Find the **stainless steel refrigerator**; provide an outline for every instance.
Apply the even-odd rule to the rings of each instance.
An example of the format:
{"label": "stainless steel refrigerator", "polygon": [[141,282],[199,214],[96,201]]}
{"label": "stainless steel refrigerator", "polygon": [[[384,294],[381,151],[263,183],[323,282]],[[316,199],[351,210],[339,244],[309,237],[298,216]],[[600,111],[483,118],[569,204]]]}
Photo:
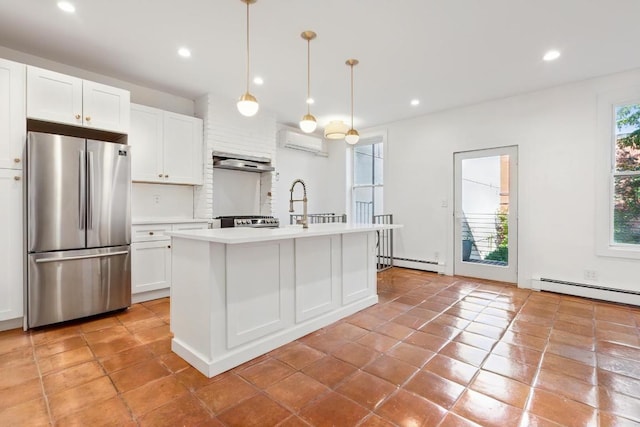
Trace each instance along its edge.
{"label": "stainless steel refrigerator", "polygon": [[131,303],[130,241],[131,237],[130,210],[131,184],[129,146],[121,144],[45,133],[29,132],[26,152],[27,164],[26,197],[27,209],[27,324],[29,328],[60,322],[128,307]]}

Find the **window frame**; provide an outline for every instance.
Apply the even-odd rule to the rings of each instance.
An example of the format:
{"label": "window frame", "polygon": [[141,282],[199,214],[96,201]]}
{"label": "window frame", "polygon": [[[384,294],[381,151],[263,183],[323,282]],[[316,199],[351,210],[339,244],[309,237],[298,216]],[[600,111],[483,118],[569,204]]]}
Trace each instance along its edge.
{"label": "window frame", "polygon": [[598,96],[597,111],[598,120],[596,141],[598,146],[595,158],[597,163],[596,186],[596,251],[597,255],[610,257],[640,259],[640,244],[614,243],[615,178],[621,176],[640,176],[640,172],[616,171],[616,109],[621,106],[636,104],[640,104],[640,86],[634,86],[607,92]]}
{"label": "window frame", "polygon": [[[387,155],[387,141],[386,132],[374,132],[376,133],[364,134],[362,135],[358,143],[350,146],[350,164],[351,168],[350,179],[350,199],[349,203],[352,221],[355,222],[356,218],[355,217],[356,209],[355,190],[361,188],[371,188],[373,201],[372,208],[372,215],[376,216],[376,200],[375,193],[376,188],[384,188],[384,177],[385,163],[384,161]],[[355,151],[356,147],[368,146],[377,144],[382,143],[382,184],[356,184],[355,181],[356,168],[355,164],[356,160]],[[384,191],[381,204],[384,208]],[[373,165],[372,174],[375,174],[375,165]],[[372,183],[374,180],[374,176],[372,176]],[[374,158],[372,155],[372,163]]]}

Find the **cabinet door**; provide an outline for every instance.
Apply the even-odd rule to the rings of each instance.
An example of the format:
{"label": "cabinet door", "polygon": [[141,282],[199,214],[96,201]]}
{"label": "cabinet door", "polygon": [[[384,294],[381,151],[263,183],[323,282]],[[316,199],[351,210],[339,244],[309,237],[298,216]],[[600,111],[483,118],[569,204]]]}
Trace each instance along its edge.
{"label": "cabinet door", "polygon": [[132,294],[161,289],[169,288],[171,280],[171,255],[170,240],[156,241],[137,243],[131,244],[132,262]]}
{"label": "cabinet door", "polygon": [[83,120],[84,126],[120,133],[128,133],[129,129],[130,115],[130,95],[129,91],[85,80],[83,83]]}
{"label": "cabinet door", "polygon": [[133,181],[154,182],[164,182],[163,163],[163,114],[162,110],[135,104],[131,104],[131,109],[130,113],[131,117],[130,130],[128,137],[128,143],[131,147],[131,172]]}
{"label": "cabinet door", "polygon": [[0,169],[0,212],[0,233],[2,237],[0,241],[0,271],[2,271],[2,279],[0,279],[0,321],[19,318],[23,316],[23,259],[24,255],[22,229],[23,211],[22,206],[22,171],[16,170]]}
{"label": "cabinet door", "polygon": [[0,168],[22,169],[23,148],[25,143],[26,133],[25,106],[25,65],[6,60],[0,59]]}
{"label": "cabinet door", "polygon": [[202,185],[203,181],[203,149],[202,120],[197,118],[168,112],[164,112],[164,165],[165,183]]}
{"label": "cabinet door", "polygon": [[82,117],[82,80],[74,77],[35,67],[27,66],[27,117],[35,119],[81,126],[83,124]]}

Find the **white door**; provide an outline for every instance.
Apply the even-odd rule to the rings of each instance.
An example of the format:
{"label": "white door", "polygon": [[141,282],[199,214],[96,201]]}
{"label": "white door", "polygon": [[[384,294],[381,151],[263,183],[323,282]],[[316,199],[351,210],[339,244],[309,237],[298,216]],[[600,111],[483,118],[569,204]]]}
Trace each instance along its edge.
{"label": "white door", "polygon": [[454,273],[458,275],[515,283],[517,280],[517,146],[456,153],[454,155],[455,166]]}
{"label": "white door", "polygon": [[23,314],[23,247],[22,224],[23,219],[22,186],[22,170],[0,169],[0,221],[0,262],[0,270],[2,274],[0,281],[0,321],[20,318]]}
{"label": "white door", "polygon": [[5,60],[0,58],[0,169],[22,169],[22,157],[26,136],[25,101],[25,65]]}

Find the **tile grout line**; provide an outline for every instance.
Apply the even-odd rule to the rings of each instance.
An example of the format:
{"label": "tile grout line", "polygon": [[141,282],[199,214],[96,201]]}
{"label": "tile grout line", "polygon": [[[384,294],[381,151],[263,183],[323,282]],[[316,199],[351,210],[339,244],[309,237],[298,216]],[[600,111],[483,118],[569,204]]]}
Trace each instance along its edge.
{"label": "tile grout line", "polygon": [[[533,398],[533,394],[536,389],[535,385],[540,374],[542,368],[542,364],[544,359],[546,355],[546,350],[549,344],[552,331],[553,331],[553,325],[558,314],[559,304],[553,315],[553,321],[550,327],[545,341],[545,345],[541,354],[540,359],[536,367],[536,371],[532,379],[532,383],[528,385],[530,389],[524,405],[523,412],[520,420],[520,424],[522,423],[524,418],[525,414],[530,413],[529,406]],[[519,314],[530,299],[531,293],[529,295],[521,307]],[[542,417],[541,418],[546,420],[546,418]],[[554,421],[548,420],[552,422]]]}
{"label": "tile grout line", "polygon": [[48,396],[45,389],[44,384],[42,372],[40,366],[39,359],[37,358],[37,354],[35,348],[35,344],[33,340],[33,336],[30,331],[27,331],[29,335],[29,339],[31,346],[32,353],[35,365],[38,371],[38,374],[41,390],[47,411],[48,416],[49,418],[49,422],[51,426],[55,425],[52,412],[50,406]]}

